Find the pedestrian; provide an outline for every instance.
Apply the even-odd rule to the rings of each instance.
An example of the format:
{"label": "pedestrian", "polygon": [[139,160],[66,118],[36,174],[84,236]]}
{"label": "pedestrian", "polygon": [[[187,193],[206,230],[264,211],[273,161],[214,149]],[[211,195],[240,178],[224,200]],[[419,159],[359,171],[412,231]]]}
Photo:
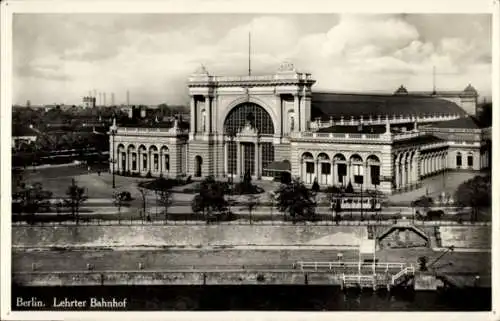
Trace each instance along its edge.
{"label": "pedestrian", "polygon": [[99,177],[101,172],[100,171],[100,170],[97,171],[98,175]]}

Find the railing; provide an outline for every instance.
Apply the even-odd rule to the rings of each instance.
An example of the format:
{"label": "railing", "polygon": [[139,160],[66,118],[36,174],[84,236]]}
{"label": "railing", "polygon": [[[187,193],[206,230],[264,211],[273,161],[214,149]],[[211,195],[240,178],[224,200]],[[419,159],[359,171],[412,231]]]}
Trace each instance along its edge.
{"label": "railing", "polygon": [[409,275],[413,275],[415,271],[413,265],[410,266],[405,268],[399,271],[399,272],[392,276],[391,280],[391,284],[394,286],[398,280],[399,279],[404,276]]}
{"label": "railing", "polygon": [[317,120],[309,122],[309,128],[314,129],[324,128],[339,125],[359,125],[361,122],[365,125],[381,125],[385,124],[387,120],[385,116],[388,116],[389,124],[411,123],[415,122],[420,123],[453,120],[461,117],[461,114],[443,114],[441,115],[432,115],[415,117],[411,116],[395,115],[390,116],[386,115],[375,115],[371,117],[365,118],[354,119],[354,118],[347,119],[333,120],[334,119],[323,121]]}
{"label": "railing", "polygon": [[188,134],[188,131],[186,130],[171,128],[158,128],[150,127],[152,128],[136,127],[119,127],[117,133],[118,137],[121,134],[131,134],[151,136],[156,136],[160,134],[162,135],[175,136],[179,134]]}
{"label": "railing", "polygon": [[347,139],[356,140],[390,140],[390,136],[383,135],[379,134],[372,134],[350,133],[329,133],[307,132],[294,132],[296,133],[291,133],[291,137],[300,139],[301,138],[317,138],[332,139],[343,140]]}
{"label": "railing", "polygon": [[244,82],[267,82],[293,80],[312,80],[311,74],[307,73],[292,73],[283,75],[278,74],[274,75],[250,76],[223,76],[201,75],[194,75],[188,80],[191,82],[221,82],[225,83]]}
{"label": "railing", "polygon": [[405,263],[396,263],[392,262],[378,263],[375,264],[367,262],[344,262],[340,261],[322,262],[311,262],[297,261],[294,266],[302,270],[310,269],[314,269],[316,271],[320,269],[325,269],[332,270],[336,268],[356,268],[365,267],[373,268],[375,265],[375,269],[383,269],[384,271],[388,271],[391,269],[398,269],[402,270],[407,267]]}

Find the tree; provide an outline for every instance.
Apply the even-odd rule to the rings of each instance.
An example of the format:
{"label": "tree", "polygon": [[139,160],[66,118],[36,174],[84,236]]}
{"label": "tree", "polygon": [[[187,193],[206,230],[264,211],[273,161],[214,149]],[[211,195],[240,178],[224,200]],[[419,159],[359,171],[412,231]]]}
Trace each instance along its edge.
{"label": "tree", "polygon": [[72,183],[67,189],[66,193],[67,197],[64,201],[64,206],[70,208],[72,216],[74,217],[77,224],[79,220],[79,210],[81,206],[88,198],[85,194],[85,188],[77,185],[75,179],[72,179]]}
{"label": "tree", "polygon": [[17,204],[17,208],[19,213],[23,213],[27,214],[29,220],[33,220],[36,213],[42,211],[48,211],[51,205],[50,200],[52,196],[52,192],[44,190],[42,184],[37,182],[30,186],[29,186],[24,183],[22,183],[18,190],[13,194],[13,203]]}
{"label": "tree", "polygon": [[248,194],[246,206],[249,212],[250,218],[250,223],[252,223],[252,211],[257,207],[258,203],[258,198],[256,195],[252,194],[250,194],[249,196]]}
{"label": "tree", "polygon": [[128,202],[126,193],[122,192],[115,192],[113,195],[113,203],[116,208],[117,206],[118,212],[118,221],[120,221],[121,217],[121,208]]}
{"label": "tree", "polygon": [[345,190],[346,193],[353,193],[354,191],[353,186],[350,180],[349,180],[348,184]]}
{"label": "tree", "polygon": [[421,256],[418,258],[419,270],[420,271],[427,271],[428,269],[427,265],[428,261],[428,258],[425,256]]}
{"label": "tree", "polygon": [[476,221],[478,216],[478,210],[483,207],[491,206],[491,175],[483,176],[478,175],[471,179],[461,184],[457,189],[455,193],[455,197],[456,203],[459,208],[470,207],[471,209],[471,221]]}
{"label": "tree", "polygon": [[[433,203],[433,202],[432,198],[425,195],[422,195],[422,196],[413,201],[412,200],[411,207],[416,208],[417,214],[417,219],[421,218],[428,213],[429,210]],[[420,214],[420,209],[425,213]]]}
{"label": "tree", "polygon": [[318,183],[317,178],[315,178],[312,185],[311,189],[314,193],[318,193],[320,189],[320,187]]}
{"label": "tree", "polygon": [[277,206],[280,211],[288,213],[294,222],[298,219],[310,219],[314,216],[315,212],[314,212],[316,204],[313,198],[312,192],[298,179],[294,179],[291,183],[286,185],[284,184],[280,186],[276,192],[277,196]]}
{"label": "tree", "polygon": [[158,200],[159,205],[163,207],[164,211],[165,223],[167,223],[168,215],[168,210],[171,205],[172,205],[172,201],[171,192],[168,190],[162,190],[157,192],[159,197]]}
{"label": "tree", "polygon": [[210,176],[200,183],[200,191],[195,197],[192,202],[192,208],[195,213],[203,213],[203,215],[206,219],[208,223],[212,218],[217,217],[217,218],[224,214],[227,214],[227,209],[228,203],[225,198],[226,186],[220,182],[215,181],[213,177]]}
{"label": "tree", "polygon": [[146,213],[146,198],[148,190],[145,188],[141,186],[139,182],[137,182],[138,189],[141,195],[142,199],[142,209],[140,217],[142,219],[145,217]]}

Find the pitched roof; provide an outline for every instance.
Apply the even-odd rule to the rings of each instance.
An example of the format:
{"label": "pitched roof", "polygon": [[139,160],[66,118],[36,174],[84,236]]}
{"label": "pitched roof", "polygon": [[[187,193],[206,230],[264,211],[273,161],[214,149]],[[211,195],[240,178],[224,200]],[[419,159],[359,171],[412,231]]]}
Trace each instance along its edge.
{"label": "pitched roof", "polygon": [[451,128],[470,129],[479,129],[484,127],[476,118],[469,116],[467,117],[463,117],[456,119],[452,120],[433,123],[430,124],[430,127],[439,128],[448,128],[453,129]]}
{"label": "pitched roof", "polygon": [[36,131],[29,127],[25,126],[21,126],[17,125],[19,126],[13,126],[12,129],[12,137],[32,136],[38,136],[38,134]]}
{"label": "pitched roof", "polygon": [[319,117],[324,120],[332,119],[338,119],[342,116],[347,119],[351,117],[358,118],[362,116],[367,120],[371,114],[375,118],[379,115],[413,115],[420,116],[434,114],[460,114],[465,115],[464,110],[459,106],[453,102],[442,99],[432,97],[409,95],[382,95],[350,94],[316,92],[312,93],[311,110],[312,119]]}

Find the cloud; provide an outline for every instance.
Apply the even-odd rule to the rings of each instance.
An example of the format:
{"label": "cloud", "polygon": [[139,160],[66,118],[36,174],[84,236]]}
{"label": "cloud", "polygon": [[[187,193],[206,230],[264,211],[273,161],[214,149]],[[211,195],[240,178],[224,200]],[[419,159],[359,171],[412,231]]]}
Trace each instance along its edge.
{"label": "cloud", "polygon": [[[304,19],[299,16],[277,15],[254,16],[246,15],[80,15],[26,15],[14,18],[14,72],[15,78],[14,97],[17,102],[28,100],[43,103],[57,101],[79,104],[80,97],[90,90],[114,92],[118,103],[125,101],[125,92],[130,89],[133,103],[157,104],[161,102],[182,103],[187,101],[186,79],[202,62],[212,74],[231,75],[246,74],[248,66],[248,32],[252,34],[252,69],[255,74],[274,73],[280,62],[286,59],[292,60],[299,71],[311,72],[317,81],[316,89],[359,91],[392,91],[403,83],[411,90],[429,89],[432,85],[432,67],[437,66],[438,82],[443,89],[461,89],[471,82],[481,91],[491,91],[491,44],[488,38],[488,20],[463,17],[446,24],[446,17],[437,20],[426,15],[317,15],[318,28],[306,28],[301,25]],[[450,31],[458,23],[465,36]]]}

